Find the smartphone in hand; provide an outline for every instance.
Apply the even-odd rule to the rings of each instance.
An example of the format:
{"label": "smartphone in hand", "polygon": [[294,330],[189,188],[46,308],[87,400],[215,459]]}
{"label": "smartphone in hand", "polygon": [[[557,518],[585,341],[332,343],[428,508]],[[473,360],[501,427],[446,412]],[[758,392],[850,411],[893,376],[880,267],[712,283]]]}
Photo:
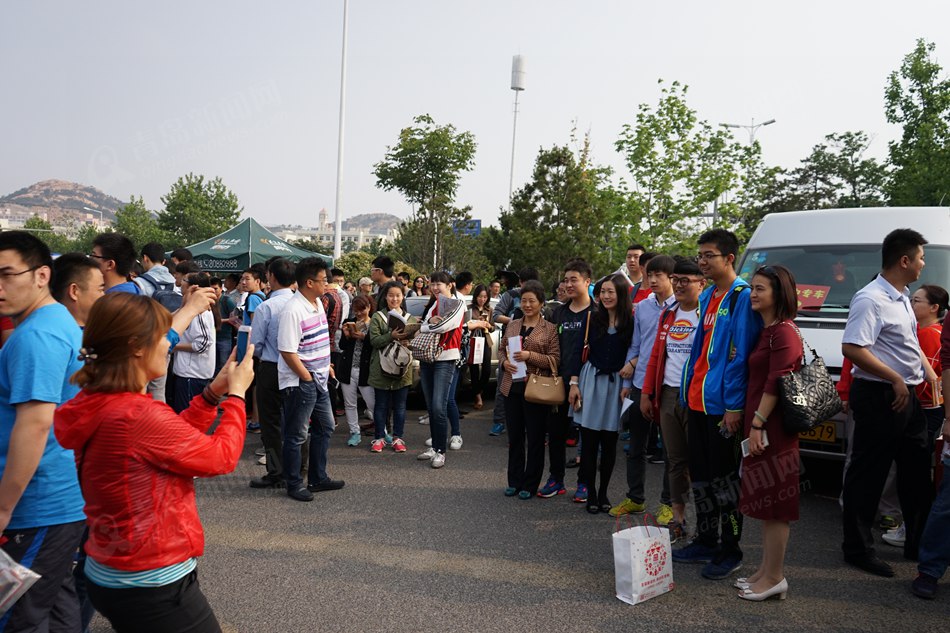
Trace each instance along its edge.
{"label": "smartphone in hand", "polygon": [[238,328],[236,361],[239,363],[242,362],[245,356],[249,342],[252,327],[248,325],[243,325]]}

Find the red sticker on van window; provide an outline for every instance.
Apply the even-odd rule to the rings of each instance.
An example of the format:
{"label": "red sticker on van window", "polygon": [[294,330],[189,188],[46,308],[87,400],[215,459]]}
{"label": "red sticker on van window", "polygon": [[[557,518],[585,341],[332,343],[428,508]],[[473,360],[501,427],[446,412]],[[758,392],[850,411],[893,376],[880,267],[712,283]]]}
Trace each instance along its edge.
{"label": "red sticker on van window", "polygon": [[804,306],[807,308],[816,309],[821,307],[825,301],[830,290],[830,286],[797,284],[798,308],[800,309]]}

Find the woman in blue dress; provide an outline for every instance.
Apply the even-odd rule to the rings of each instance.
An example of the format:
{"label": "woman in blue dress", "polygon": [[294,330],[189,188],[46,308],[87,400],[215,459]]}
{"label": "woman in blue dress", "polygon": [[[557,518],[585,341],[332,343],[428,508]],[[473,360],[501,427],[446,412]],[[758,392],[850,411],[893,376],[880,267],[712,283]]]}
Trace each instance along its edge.
{"label": "woman in blue dress", "polygon": [[[622,381],[618,375],[625,362],[625,355],[632,338],[634,324],[630,307],[629,284],[622,274],[613,274],[602,281],[598,294],[599,302],[592,315],[588,340],[589,354],[578,376],[572,376],[569,401],[574,410],[574,422],[581,426],[582,445],[579,481],[588,487],[587,510],[592,514],[609,511],[611,505],[607,495],[610,478],[615,465],[617,442],[620,429]],[[598,455],[600,455],[600,482],[596,485]]]}

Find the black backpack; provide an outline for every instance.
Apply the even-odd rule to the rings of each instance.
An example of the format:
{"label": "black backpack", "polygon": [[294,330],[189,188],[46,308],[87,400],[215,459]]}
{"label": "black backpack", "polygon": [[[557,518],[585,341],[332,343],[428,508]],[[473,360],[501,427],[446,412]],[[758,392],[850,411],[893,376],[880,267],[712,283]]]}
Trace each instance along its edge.
{"label": "black backpack", "polygon": [[146,273],[138,278],[140,278],[148,282],[154,289],[151,298],[157,301],[168,310],[173,313],[182,307],[183,301],[182,295],[175,292],[175,284],[170,282],[166,283],[160,283]]}

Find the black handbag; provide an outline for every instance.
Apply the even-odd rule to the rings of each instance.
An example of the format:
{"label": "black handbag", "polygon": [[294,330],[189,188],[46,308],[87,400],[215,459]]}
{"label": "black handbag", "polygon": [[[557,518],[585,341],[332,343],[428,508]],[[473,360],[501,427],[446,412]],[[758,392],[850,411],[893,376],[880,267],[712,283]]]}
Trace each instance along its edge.
{"label": "black handbag", "polygon": [[[779,378],[779,382],[783,415],[783,427],[788,434],[795,434],[805,432],[830,419],[842,410],[842,404],[833,380],[828,372],[823,360],[812,347],[805,342],[798,327],[792,326],[802,342],[803,349],[802,364],[799,369]],[[811,363],[807,365],[804,351],[806,347],[811,353],[813,358]]]}

